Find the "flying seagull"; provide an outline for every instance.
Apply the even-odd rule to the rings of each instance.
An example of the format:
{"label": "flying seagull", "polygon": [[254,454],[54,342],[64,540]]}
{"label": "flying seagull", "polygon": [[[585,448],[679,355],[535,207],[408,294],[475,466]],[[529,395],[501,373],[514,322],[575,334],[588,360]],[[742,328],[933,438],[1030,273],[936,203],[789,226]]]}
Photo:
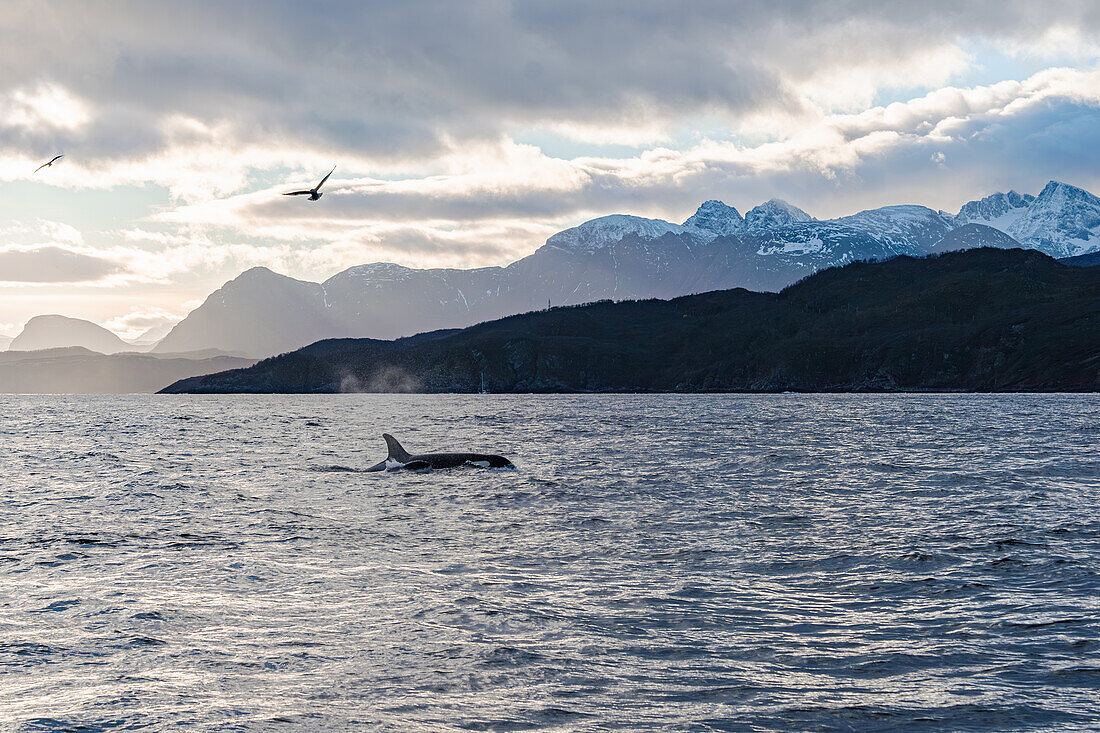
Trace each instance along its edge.
{"label": "flying seagull", "polygon": [[61,154],[54,157],[54,158],[35,169],[34,173],[36,173],[43,168],[50,167],[57,161],[65,155]]}
{"label": "flying seagull", "polygon": [[313,188],[308,190],[301,190],[284,193],[283,195],[291,196],[304,195],[308,195],[310,201],[316,201],[323,195],[319,190],[321,187],[328,179],[334,171],[336,166],[334,165],[333,169]]}

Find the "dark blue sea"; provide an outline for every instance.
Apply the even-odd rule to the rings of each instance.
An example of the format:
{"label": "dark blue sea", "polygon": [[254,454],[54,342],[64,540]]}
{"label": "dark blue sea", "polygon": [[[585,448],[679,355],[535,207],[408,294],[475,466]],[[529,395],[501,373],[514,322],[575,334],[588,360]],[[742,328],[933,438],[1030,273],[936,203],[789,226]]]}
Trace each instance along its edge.
{"label": "dark blue sea", "polygon": [[[0,716],[2,730],[489,730],[729,730],[1100,730],[1100,396],[1034,395],[500,396],[0,396]],[[513,458],[516,472],[468,468],[422,473],[363,473],[386,455],[380,433],[393,432],[411,452],[447,449],[498,452]]]}

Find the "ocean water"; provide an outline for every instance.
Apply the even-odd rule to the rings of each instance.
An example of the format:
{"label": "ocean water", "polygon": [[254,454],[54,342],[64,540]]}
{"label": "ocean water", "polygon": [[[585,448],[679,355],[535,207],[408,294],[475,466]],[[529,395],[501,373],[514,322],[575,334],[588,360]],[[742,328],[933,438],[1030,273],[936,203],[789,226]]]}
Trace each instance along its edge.
{"label": "ocean water", "polygon": [[[0,727],[4,730],[968,730],[1100,730],[1100,396],[1055,395],[481,396],[336,395],[332,396],[244,396],[0,397]],[[463,469],[424,473],[362,473],[384,456],[383,431],[395,434],[410,451],[452,449],[500,452],[515,460],[518,471]]]}

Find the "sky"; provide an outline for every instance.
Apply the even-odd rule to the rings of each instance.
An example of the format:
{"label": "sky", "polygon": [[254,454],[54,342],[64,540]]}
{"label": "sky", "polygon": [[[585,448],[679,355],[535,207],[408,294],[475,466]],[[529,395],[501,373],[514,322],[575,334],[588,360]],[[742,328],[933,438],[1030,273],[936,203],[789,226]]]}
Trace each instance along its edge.
{"label": "sky", "polygon": [[[720,199],[744,211],[774,196],[823,218],[901,202],[954,211],[971,198],[1012,189],[1036,194],[1051,178],[1100,192],[1100,2],[970,1],[697,2],[585,1],[205,2],[7,0],[0,31],[0,334],[14,335],[34,314],[55,313],[96,321],[127,337],[180,318],[226,281],[257,264],[300,279],[321,280],[353,265],[385,260],[412,267],[468,267],[507,264],[534,251],[550,234],[596,216],[620,212],[683,222],[704,199]],[[315,184],[334,165],[338,166],[318,202],[279,194]],[[35,168],[59,153],[66,157],[35,174]]]}

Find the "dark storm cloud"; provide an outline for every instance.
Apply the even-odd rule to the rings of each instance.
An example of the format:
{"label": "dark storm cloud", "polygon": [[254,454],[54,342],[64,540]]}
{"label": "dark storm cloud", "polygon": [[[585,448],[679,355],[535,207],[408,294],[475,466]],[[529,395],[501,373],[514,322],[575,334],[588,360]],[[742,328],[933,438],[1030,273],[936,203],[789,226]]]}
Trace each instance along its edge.
{"label": "dark storm cloud", "polygon": [[801,103],[791,86],[823,69],[897,60],[966,34],[1011,41],[1033,39],[1057,24],[1093,33],[1100,24],[1098,3],[972,2],[968,3],[794,2],[445,2],[47,2],[7,3],[0,33],[0,89],[15,89],[38,83],[57,84],[90,103],[95,111],[91,125],[67,132],[45,129],[0,130],[0,143],[32,147],[40,154],[64,144],[82,144],[86,156],[132,156],[152,152],[159,144],[157,121],[173,113],[211,123],[228,120],[238,140],[268,134],[385,159],[412,159],[435,154],[447,140],[490,138],[513,126],[557,123],[626,124],[711,112],[729,115],[771,109],[796,110]]}

